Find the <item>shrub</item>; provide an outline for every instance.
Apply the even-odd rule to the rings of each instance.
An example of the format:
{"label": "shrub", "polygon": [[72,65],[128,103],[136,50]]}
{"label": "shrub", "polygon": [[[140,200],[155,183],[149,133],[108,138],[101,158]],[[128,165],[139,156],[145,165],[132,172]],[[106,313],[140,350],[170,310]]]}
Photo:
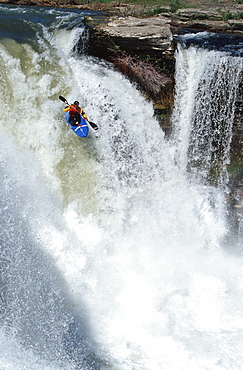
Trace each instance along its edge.
{"label": "shrub", "polygon": [[133,57],[124,53],[115,53],[113,60],[114,65],[124,74],[134,81],[137,82],[148,95],[151,98],[155,100],[160,98],[162,90],[166,85],[171,84],[171,78],[157,68],[153,63],[148,60],[143,60],[138,57]]}

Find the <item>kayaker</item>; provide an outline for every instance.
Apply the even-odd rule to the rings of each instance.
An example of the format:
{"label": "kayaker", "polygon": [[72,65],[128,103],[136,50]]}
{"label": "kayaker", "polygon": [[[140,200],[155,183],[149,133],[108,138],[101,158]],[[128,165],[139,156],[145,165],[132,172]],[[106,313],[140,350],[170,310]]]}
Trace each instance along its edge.
{"label": "kayaker", "polygon": [[74,101],[74,103],[64,108],[64,112],[69,112],[70,118],[70,122],[72,126],[78,126],[80,123],[81,119],[80,114],[82,115],[85,120],[88,120],[88,118],[84,111],[79,107],[79,103],[78,101]]}

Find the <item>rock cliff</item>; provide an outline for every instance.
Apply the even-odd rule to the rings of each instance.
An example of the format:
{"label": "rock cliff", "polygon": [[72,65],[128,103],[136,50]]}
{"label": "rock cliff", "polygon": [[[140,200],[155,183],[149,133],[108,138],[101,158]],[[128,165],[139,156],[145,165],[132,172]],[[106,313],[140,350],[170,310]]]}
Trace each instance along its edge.
{"label": "rock cliff", "polygon": [[[178,9],[175,13],[171,13],[170,9],[161,8],[158,16],[144,17],[135,17],[130,15],[122,16],[125,11],[121,5],[115,9],[120,15],[107,16],[104,22],[92,26],[92,19],[87,18],[86,23],[90,28],[90,42],[88,52],[92,55],[105,59],[112,62],[116,61],[117,55],[120,57],[122,53],[147,62],[149,59],[152,64],[156,64],[157,71],[162,70],[170,79],[170,83],[167,83],[168,88],[171,92],[171,83],[173,83],[174,61],[173,57],[175,46],[173,35],[185,32],[185,30],[220,32],[228,33],[243,37],[243,5],[236,5],[233,7],[223,8],[200,8]],[[161,105],[160,100],[151,96],[155,104]],[[143,89],[141,80],[139,86]],[[126,15],[130,11],[126,8]],[[134,13],[134,8],[129,10]],[[163,91],[165,86],[163,85]]]}

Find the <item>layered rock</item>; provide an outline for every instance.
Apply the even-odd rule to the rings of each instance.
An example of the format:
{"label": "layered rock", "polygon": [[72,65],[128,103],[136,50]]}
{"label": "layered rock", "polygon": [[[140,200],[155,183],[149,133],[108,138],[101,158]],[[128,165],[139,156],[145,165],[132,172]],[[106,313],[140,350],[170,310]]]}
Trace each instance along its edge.
{"label": "layered rock", "polygon": [[[141,63],[144,62],[144,69],[148,67],[148,63],[152,65],[156,64],[156,71],[161,72],[161,90],[167,97],[167,101],[170,100],[170,104],[174,102],[171,96],[173,88],[174,60],[174,42],[171,27],[171,20],[165,17],[160,16],[149,18],[138,18],[130,16],[126,17],[114,17],[110,18],[108,23],[102,23],[90,28],[89,54],[99,57],[112,62],[117,66],[121,66],[122,62],[116,63],[117,59],[124,55],[124,63],[129,59],[125,57],[128,55],[134,58],[133,67],[136,62],[136,58],[141,70]],[[149,94],[146,88],[146,81],[138,77],[136,80],[136,73],[133,73],[134,79],[138,82],[141,89],[147,92],[147,97],[153,99],[155,104],[161,105],[161,102],[158,103],[158,96],[153,93]],[[130,70],[131,66],[127,66],[126,70]],[[162,104],[162,109],[165,109],[165,104]],[[167,88],[167,94],[164,93]],[[170,108],[167,103],[167,108],[172,109]],[[164,78],[165,74],[167,78]]]}
{"label": "layered rock", "polygon": [[226,8],[222,10],[218,9],[217,10],[211,9],[196,9],[194,8],[180,9],[176,12],[175,17],[172,18],[172,25],[177,28],[180,27],[195,29],[199,31],[222,32],[240,34],[243,30],[243,21],[242,17],[243,11],[243,6],[239,6],[235,8]]}
{"label": "layered rock", "polygon": [[132,55],[139,53],[139,55],[148,55],[153,56],[159,53],[167,52],[173,49],[173,36],[171,30],[169,18],[162,17],[144,18],[138,18],[129,16],[110,19],[112,20],[106,24],[99,24],[95,29],[91,29],[91,41],[90,52],[93,54],[98,54],[98,48],[102,48],[99,52],[104,53],[104,48],[120,48]]}
{"label": "layered rock", "polygon": [[[111,62],[124,73],[125,72],[132,80],[136,82],[139,88],[143,91],[147,98],[152,100],[157,113],[163,114],[164,120],[164,124],[167,125],[173,104],[174,72],[174,44],[173,35],[171,30],[170,19],[160,16],[149,18],[138,18],[130,16],[126,17],[112,17],[108,23],[103,23],[90,28],[89,54],[102,58]],[[152,73],[153,83],[148,80]],[[150,68],[155,68],[154,73]],[[129,54],[133,59],[127,57]]]}

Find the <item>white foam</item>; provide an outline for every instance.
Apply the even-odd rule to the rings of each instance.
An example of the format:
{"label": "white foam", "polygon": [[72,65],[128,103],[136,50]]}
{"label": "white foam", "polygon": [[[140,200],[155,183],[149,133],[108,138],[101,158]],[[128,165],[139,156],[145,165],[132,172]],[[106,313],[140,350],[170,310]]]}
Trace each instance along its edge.
{"label": "white foam", "polygon": [[[6,184],[13,182],[16,205],[27,222],[28,239],[34,247],[38,245],[47,256],[53,275],[43,277],[46,287],[58,270],[57,286],[66,292],[65,305],[76,313],[79,320],[87,316],[87,331],[96,342],[96,355],[110,363],[111,368],[124,369],[209,369],[218,370],[229,368],[240,369],[242,362],[242,306],[242,260],[223,247],[223,241],[229,230],[223,191],[189,182],[183,162],[176,162],[173,154],[178,151],[177,141],[168,142],[153,115],[153,108],[126,79],[105,64],[85,56],[80,59],[67,55],[74,38],[70,31],[60,31],[56,43],[66,39],[67,45],[63,54],[54,47],[49,55],[51,63],[43,72],[42,66],[44,55],[37,55],[28,49],[29,60],[38,64],[26,76],[20,66],[20,62],[10,55],[6,71],[11,82],[17,85],[10,94],[14,103],[14,117],[19,117],[17,134],[7,134],[7,115],[3,109],[1,149],[1,161],[9,179]],[[91,134],[87,140],[81,142],[66,126],[61,112],[62,104],[53,98],[58,92],[66,92],[68,100],[78,99],[90,118],[101,125],[98,138]],[[19,346],[15,336],[10,336],[6,346],[2,343],[4,356],[2,366],[13,368],[18,361],[20,367],[29,366],[38,369],[39,364],[34,354]],[[43,326],[47,325],[51,339],[66,336],[56,323],[57,318],[53,315],[51,323],[46,315]],[[187,134],[181,136],[180,154],[183,159],[189,138]],[[18,252],[18,234],[11,233]],[[7,190],[5,195],[7,203],[11,198]],[[30,294],[27,304],[34,299]],[[18,317],[16,317],[16,329],[18,332]],[[195,98],[192,88],[190,99]],[[73,357],[79,357],[73,349]],[[20,112],[21,95],[23,102]]]}

